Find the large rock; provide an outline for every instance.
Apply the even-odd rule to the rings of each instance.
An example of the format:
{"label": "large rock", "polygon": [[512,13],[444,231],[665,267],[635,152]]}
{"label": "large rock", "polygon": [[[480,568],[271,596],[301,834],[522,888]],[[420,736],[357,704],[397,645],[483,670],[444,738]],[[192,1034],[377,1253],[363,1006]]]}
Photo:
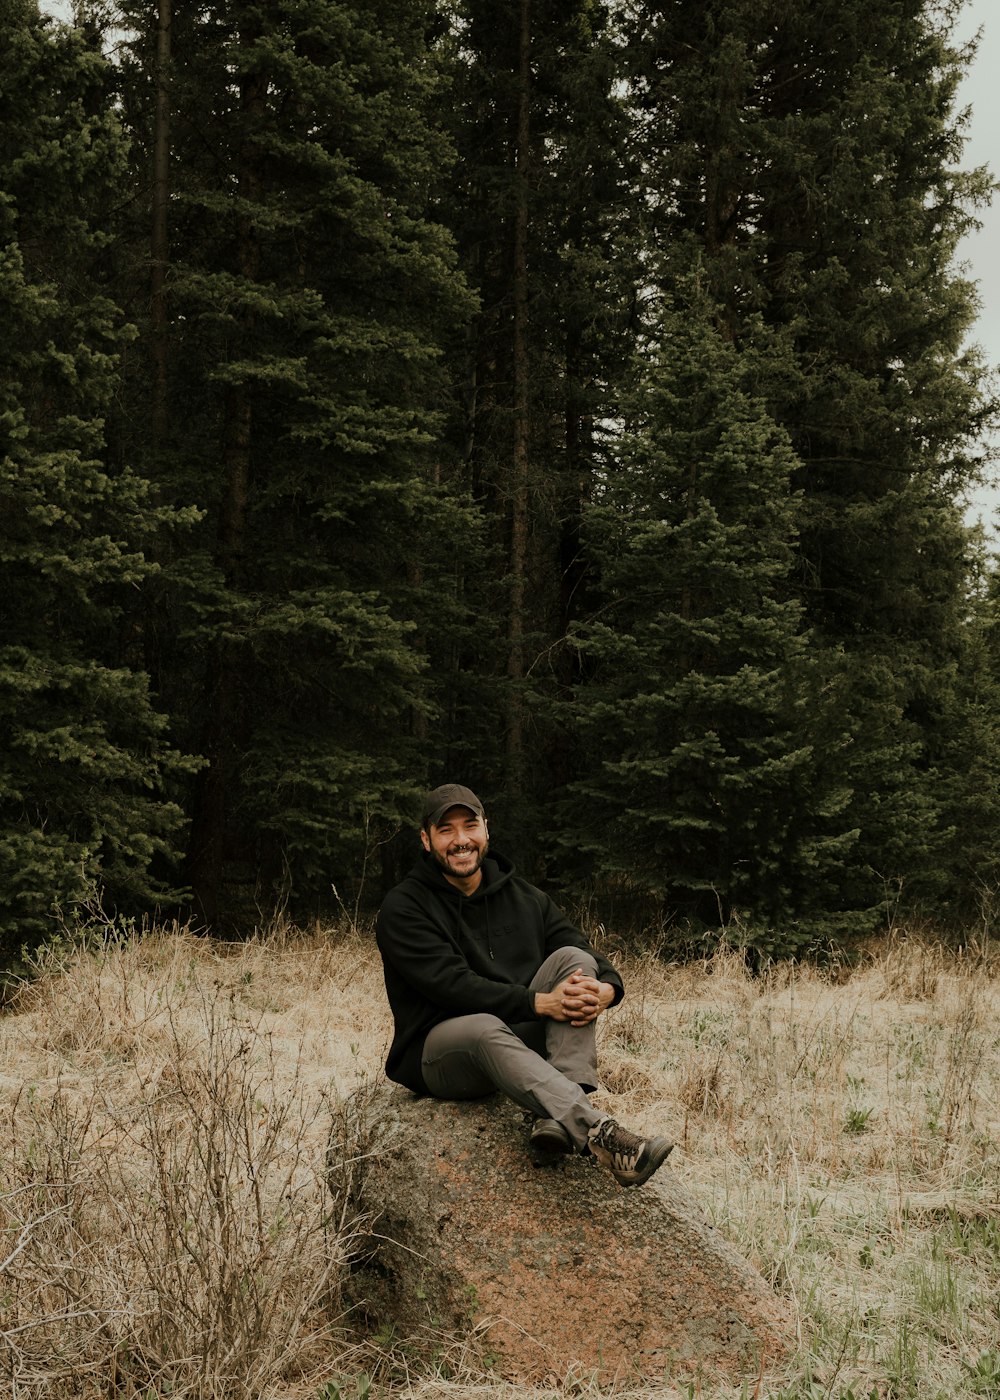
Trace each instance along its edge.
{"label": "large rock", "polygon": [[528,1383],[582,1373],[604,1382],[719,1373],[731,1378],[754,1373],[783,1355],[793,1339],[789,1313],[756,1273],[718,1234],[666,1164],[646,1186],[626,1190],[588,1157],[566,1157],[544,1166],[528,1153],[525,1115],[500,1097],[477,1103],[438,1102],[385,1086],[359,1104],[365,1148],[360,1168],[345,1176],[342,1151],[331,1143],[331,1188],[349,1196],[351,1212],[363,1234],[347,1290],[348,1302],[376,1328],[391,1327],[409,1346],[440,1353],[443,1336],[470,1336],[499,1376]]}

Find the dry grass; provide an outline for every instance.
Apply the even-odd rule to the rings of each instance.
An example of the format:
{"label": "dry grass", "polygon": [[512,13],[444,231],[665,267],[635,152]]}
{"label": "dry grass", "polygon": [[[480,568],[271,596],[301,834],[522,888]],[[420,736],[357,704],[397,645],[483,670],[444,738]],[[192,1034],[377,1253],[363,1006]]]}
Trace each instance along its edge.
{"label": "dry grass", "polygon": [[[352,1234],[323,1186],[323,1159],[333,1123],[345,1163],[358,1151],[359,1130],[339,1113],[347,1094],[378,1077],[389,1029],[372,939],[320,931],[221,948],[176,930],[138,940],[109,938],[68,960],[57,955],[0,1025],[0,1328],[5,1333],[0,1383],[12,1397],[196,1397],[200,1400],[363,1400],[367,1394],[507,1400],[526,1393],[472,1372],[455,1349],[437,1377],[407,1375],[405,1354],[350,1350],[336,1290]],[[639,958],[625,968],[629,997],[606,1021],[602,1037],[603,1104],[629,1125],[672,1130],[681,1147],[670,1162],[718,1226],[795,1307],[802,1347],[784,1373],[760,1383],[757,1400],[937,1400],[959,1396],[1000,1400],[1000,998],[994,961],[899,939],[870,951],[861,968],[835,979],[807,968],[781,967],[755,981],[731,952],[682,969]],[[586,1378],[567,1375],[563,1395],[596,1394]],[[713,1392],[666,1386],[642,1394],[686,1397]]]}
{"label": "dry grass", "polygon": [[12,1397],[167,1396],[215,1400],[317,1393],[313,1378],[330,1374],[330,1357],[346,1351],[336,1289],[352,1237],[323,1181],[324,1153],[342,1101],[377,1066],[381,1052],[376,971],[360,941],[323,937],[219,948],[179,931],[135,940],[106,939],[91,951],[64,963],[57,954],[0,1026],[0,1300],[4,1349],[0,1373]]}
{"label": "dry grass", "polygon": [[[782,967],[755,981],[730,952],[684,970],[637,966],[630,972],[646,988],[642,1015],[609,1024],[605,1055],[616,1115],[649,1126],[673,1121],[682,1149],[671,1162],[717,1224],[794,1307],[800,1320],[801,1353],[788,1373],[761,1393],[805,1400],[886,1400],[890,1397],[1000,1396],[1000,1015],[996,962],[952,954],[924,943],[900,940],[872,952],[853,975],[834,979],[807,968]],[[629,1087],[617,1082],[640,1055],[647,1082]]]}

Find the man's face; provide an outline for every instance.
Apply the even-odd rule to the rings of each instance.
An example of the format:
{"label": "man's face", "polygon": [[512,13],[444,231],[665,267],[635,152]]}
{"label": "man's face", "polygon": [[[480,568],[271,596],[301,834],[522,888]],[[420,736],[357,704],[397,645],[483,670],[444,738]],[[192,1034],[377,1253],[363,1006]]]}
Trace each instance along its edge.
{"label": "man's face", "polygon": [[421,831],[421,840],[425,850],[430,851],[449,879],[462,885],[468,880],[478,884],[478,873],[488,849],[488,828],[484,819],[465,806],[453,806],[444,813],[437,824]]}

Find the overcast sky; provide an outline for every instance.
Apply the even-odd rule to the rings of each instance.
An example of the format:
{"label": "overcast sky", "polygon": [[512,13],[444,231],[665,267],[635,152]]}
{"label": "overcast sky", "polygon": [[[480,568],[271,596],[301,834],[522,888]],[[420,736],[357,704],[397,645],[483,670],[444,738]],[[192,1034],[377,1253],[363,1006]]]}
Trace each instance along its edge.
{"label": "overcast sky", "polygon": [[[981,29],[980,45],[976,60],[962,87],[961,100],[972,109],[964,164],[968,167],[989,165],[995,180],[1000,178],[1000,11],[995,0],[968,0],[959,27],[960,38],[970,37]],[[996,193],[992,208],[981,213],[982,229],[964,242],[962,252],[979,287],[982,307],[972,338],[981,345],[990,364],[1000,367],[1000,193]],[[1000,523],[1000,492],[993,486],[976,493],[971,518],[980,518],[993,532]]]}
{"label": "overcast sky", "polygon": [[[990,165],[995,179],[1000,177],[1000,26],[1000,13],[994,0],[970,0],[964,11],[960,34],[963,39],[982,29],[978,56],[961,89],[961,98],[972,108],[965,162],[967,166]],[[1000,262],[996,256],[1000,239],[1000,198],[998,194],[992,208],[981,215],[983,226],[981,231],[968,239],[964,249],[978,281],[983,302],[978,337],[995,363],[1000,361]]]}

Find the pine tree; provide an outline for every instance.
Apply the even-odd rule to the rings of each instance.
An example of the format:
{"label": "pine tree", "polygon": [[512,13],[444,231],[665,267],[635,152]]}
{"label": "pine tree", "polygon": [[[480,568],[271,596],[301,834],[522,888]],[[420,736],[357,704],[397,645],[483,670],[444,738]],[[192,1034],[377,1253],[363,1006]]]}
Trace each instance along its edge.
{"label": "pine tree", "polygon": [[580,516],[605,452],[600,425],[610,420],[631,347],[630,320],[637,265],[636,230],[629,225],[626,130],[623,104],[615,89],[616,57],[609,5],[587,1],[556,7],[518,0],[492,0],[487,4],[459,4],[450,40],[455,92],[451,124],[459,157],[446,210],[469,281],[480,296],[480,310],[452,358],[462,395],[462,416],[454,426],[469,488],[485,514],[492,548],[488,560],[465,578],[468,597],[482,622],[472,663],[480,683],[467,697],[456,689],[457,728],[470,735],[472,760],[487,763],[506,846],[527,860],[551,789],[566,780],[569,760],[562,731],[549,721],[551,702],[573,683],[574,654],[563,642],[570,621],[585,597],[587,572],[580,536]]}
{"label": "pine tree", "polygon": [[663,911],[717,924],[736,917],[752,930],[756,947],[795,951],[819,933],[815,921],[796,934],[795,923],[836,901],[836,869],[855,837],[842,818],[850,792],[825,767],[822,746],[847,743],[809,652],[800,606],[788,587],[794,564],[797,461],[762,402],[744,387],[753,376],[693,281],[681,278],[677,295],[662,308],[612,472],[586,519],[591,549],[600,562],[601,608],[575,635],[590,672],[573,699],[583,770],[565,810],[599,883],[650,898]]}
{"label": "pine tree", "polygon": [[[270,903],[282,887],[296,907],[330,898],[331,883],[343,890],[375,844],[403,820],[431,762],[421,743],[434,700],[423,657],[424,640],[452,613],[454,561],[473,552],[474,515],[438,487],[438,440],[448,389],[439,347],[468,306],[448,237],[430,215],[433,197],[450,152],[430,121],[439,86],[428,53],[426,10],[413,0],[238,3],[177,8],[171,28],[166,440],[136,440],[166,500],[197,503],[207,514],[192,549],[169,563],[158,611],[150,621],[152,671],[185,742],[207,759],[194,795],[189,868],[199,910],[208,921]],[[124,76],[127,112],[142,158],[135,184],[147,183],[155,94],[154,35],[145,9],[125,7],[135,35]],[[142,248],[151,204],[138,198],[135,245]],[[141,360],[130,391],[137,403],[150,396]]]}
{"label": "pine tree", "polygon": [[954,673],[963,615],[968,551],[961,524],[961,496],[977,470],[973,444],[986,412],[981,365],[960,347],[973,311],[972,291],[954,265],[956,243],[987,189],[984,174],[960,172],[961,126],[953,105],[964,59],[949,43],[950,18],[914,0],[886,8],[854,0],[822,14],[804,3],[778,8],[742,0],[714,0],[710,5],[638,6],[633,12],[630,57],[649,201],[661,248],[694,237],[727,333],[741,346],[752,338],[760,351],[758,390],[801,461],[797,588],[817,647],[842,675],[852,744],[844,756],[844,781],[853,791],[851,820],[861,831],[849,880],[859,901],[885,881],[917,885],[943,858],[949,830],[942,805],[939,732],[951,705],[941,678]]}
{"label": "pine tree", "polygon": [[129,332],[105,286],[107,237],[100,231],[124,168],[124,145],[108,101],[107,67],[79,33],[43,21],[31,0],[0,0],[0,44],[6,57],[0,77],[0,301],[4,329],[0,359],[0,958],[9,966],[20,946],[53,931],[53,914],[97,893],[132,910],[162,893],[153,872],[159,856],[169,856],[181,812],[164,795],[164,782],[179,765],[163,738],[164,720],[151,706],[146,676],[131,663],[130,602],[150,572],[141,547],[159,522],[142,480],[109,460],[103,420],[118,384],[117,356]]}
{"label": "pine tree", "polygon": [[932,738],[931,761],[939,776],[938,791],[944,833],[942,857],[918,890],[940,919],[943,911],[947,924],[966,941],[979,932],[990,938],[1000,895],[1000,632],[997,603],[1000,581],[982,539],[975,536],[970,546],[970,589],[967,611],[956,636],[956,659],[942,682],[941,720]]}

